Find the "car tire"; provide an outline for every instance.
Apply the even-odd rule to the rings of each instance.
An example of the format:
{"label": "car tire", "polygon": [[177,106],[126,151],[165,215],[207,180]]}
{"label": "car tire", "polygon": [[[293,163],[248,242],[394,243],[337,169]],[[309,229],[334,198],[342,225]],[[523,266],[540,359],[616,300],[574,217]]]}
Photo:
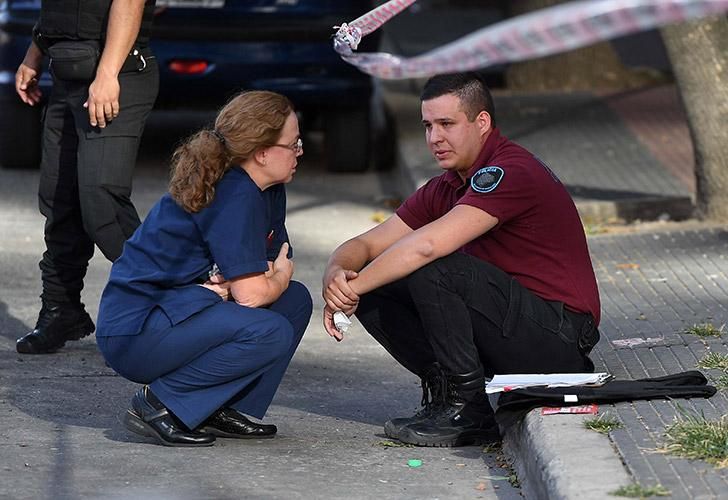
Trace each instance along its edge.
{"label": "car tire", "polygon": [[30,169],[39,167],[41,156],[41,107],[37,105],[32,107],[25,104],[17,98],[10,98],[0,101],[0,107],[3,111],[0,115],[0,166],[4,168],[13,169],[25,168]]}
{"label": "car tire", "polygon": [[362,172],[368,169],[370,161],[371,151],[370,113],[368,107],[333,110],[327,112],[324,118],[324,133],[326,162],[328,170],[332,172]]}

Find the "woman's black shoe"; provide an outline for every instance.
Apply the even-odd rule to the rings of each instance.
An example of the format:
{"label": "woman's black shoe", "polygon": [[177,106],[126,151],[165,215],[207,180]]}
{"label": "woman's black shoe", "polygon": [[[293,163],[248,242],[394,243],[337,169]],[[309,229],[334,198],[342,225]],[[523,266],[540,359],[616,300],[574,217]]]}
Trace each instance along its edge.
{"label": "woman's black shoe", "polygon": [[170,412],[160,403],[154,401],[156,398],[146,386],[136,392],[131,401],[132,406],[124,416],[124,425],[131,431],[143,436],[154,437],[164,446],[184,447],[207,446],[213,445],[216,438],[212,434],[192,432],[185,429],[178,423]]}
{"label": "woman's black shoe", "polygon": [[221,437],[245,439],[273,438],[277,431],[276,425],[261,424],[253,422],[240,413],[233,409],[229,408],[222,408],[209,417],[200,427],[201,432],[212,434]]}

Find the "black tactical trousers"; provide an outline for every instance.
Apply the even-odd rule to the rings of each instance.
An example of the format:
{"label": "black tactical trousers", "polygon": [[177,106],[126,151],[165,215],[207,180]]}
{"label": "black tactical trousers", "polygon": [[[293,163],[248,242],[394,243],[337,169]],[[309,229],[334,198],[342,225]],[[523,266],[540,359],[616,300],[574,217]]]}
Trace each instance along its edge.
{"label": "black tactical trousers", "polygon": [[595,368],[587,355],[598,340],[599,334],[591,315],[571,312],[560,302],[550,302],[539,298],[497,267],[471,256],[456,253],[433,262],[404,278],[362,296],[356,315],[367,331],[403,366],[417,375],[421,375],[425,367],[436,361],[452,374],[470,373],[482,366],[486,375],[520,373],[589,372]]}
{"label": "black tactical trousers", "polygon": [[43,146],[39,190],[39,209],[46,219],[45,228],[46,250],[40,263],[43,285],[42,300],[50,305],[79,301],[88,264],[96,244],[108,260],[114,261],[121,253],[123,244],[141,222],[131,200],[132,176],[141,134],[157,95],[159,77],[155,58],[149,58],[145,71],[120,73],[119,80],[121,90],[119,115],[103,129],[90,126],[87,108],[82,107],[88,96],[89,82],[54,80],[52,93],[45,111],[43,127]]}

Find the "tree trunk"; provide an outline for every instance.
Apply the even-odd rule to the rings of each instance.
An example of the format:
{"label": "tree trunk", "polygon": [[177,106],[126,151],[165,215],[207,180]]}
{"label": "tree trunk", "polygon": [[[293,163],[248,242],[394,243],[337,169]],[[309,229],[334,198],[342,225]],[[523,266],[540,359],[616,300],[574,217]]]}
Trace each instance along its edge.
{"label": "tree trunk", "polygon": [[[560,54],[512,64],[506,71],[506,85],[509,90],[537,91],[546,90],[587,90],[600,89],[623,90],[652,84],[662,79],[658,72],[646,69],[629,69],[624,66],[609,42],[603,42]],[[510,3],[510,15],[514,16],[567,2],[571,0],[517,0]]]}
{"label": "tree trunk", "polygon": [[685,109],[695,152],[696,197],[697,217],[728,223],[728,19],[724,15],[702,20],[669,26],[662,29],[662,34],[673,68]]}

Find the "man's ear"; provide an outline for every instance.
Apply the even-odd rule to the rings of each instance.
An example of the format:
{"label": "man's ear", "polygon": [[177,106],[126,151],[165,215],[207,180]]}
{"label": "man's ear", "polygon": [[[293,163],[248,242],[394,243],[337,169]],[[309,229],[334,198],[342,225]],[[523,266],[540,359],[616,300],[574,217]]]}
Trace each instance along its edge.
{"label": "man's ear", "polygon": [[492,123],[491,116],[487,111],[483,110],[477,115],[476,119],[476,123],[477,123],[481,133],[486,133],[490,131]]}

